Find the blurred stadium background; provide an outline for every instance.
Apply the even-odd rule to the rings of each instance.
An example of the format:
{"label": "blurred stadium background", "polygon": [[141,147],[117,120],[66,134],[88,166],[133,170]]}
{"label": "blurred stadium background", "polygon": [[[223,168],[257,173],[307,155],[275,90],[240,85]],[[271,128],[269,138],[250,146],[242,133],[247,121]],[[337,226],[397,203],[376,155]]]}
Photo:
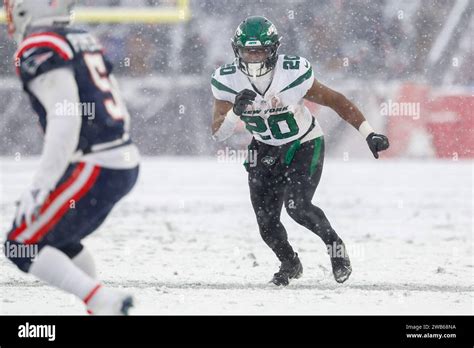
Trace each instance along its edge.
{"label": "blurred stadium background", "polygon": [[[216,144],[210,137],[212,95],[210,89],[210,74],[220,65],[234,60],[230,40],[239,22],[249,15],[264,15],[274,22],[283,38],[280,53],[304,56],[312,62],[317,79],[329,86],[344,93],[356,103],[375,127],[389,135],[392,147],[385,157],[453,158],[474,156],[473,116],[474,104],[474,52],[472,42],[474,30],[473,2],[469,0],[263,0],[257,1],[227,0],[79,0],[76,12],[77,25],[87,28],[99,37],[113,63],[132,117],[132,136],[144,155],[216,155],[221,148],[244,149],[250,136],[242,129],[226,143]],[[16,45],[7,36],[6,27],[2,17],[0,35],[0,156],[37,155],[41,150],[40,130],[14,73],[13,55]],[[328,109],[310,105],[316,114],[326,134],[328,155],[335,158],[372,156],[357,133]]]}

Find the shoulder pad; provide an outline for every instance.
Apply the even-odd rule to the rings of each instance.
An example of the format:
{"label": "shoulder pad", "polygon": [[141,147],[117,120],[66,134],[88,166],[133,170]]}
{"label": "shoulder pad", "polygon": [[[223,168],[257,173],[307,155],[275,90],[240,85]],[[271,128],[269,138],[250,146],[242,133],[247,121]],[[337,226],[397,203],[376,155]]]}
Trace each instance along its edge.
{"label": "shoulder pad", "polygon": [[235,74],[237,71],[237,66],[234,64],[224,64],[215,70],[212,76],[213,78],[218,79],[222,76],[226,76]]}
{"label": "shoulder pad", "polygon": [[308,80],[312,82],[314,78],[313,70],[311,65],[307,59],[302,57],[286,55],[282,57],[283,71],[286,71],[290,78],[289,83],[279,92],[282,92],[300,85],[304,82]]}
{"label": "shoulder pad", "polygon": [[222,99],[222,93],[235,95],[239,93],[232,88],[233,75],[237,72],[237,66],[234,64],[227,64],[220,67],[213,72],[211,79],[211,84],[213,88],[214,94],[218,99]]}
{"label": "shoulder pad", "polygon": [[15,64],[17,68],[17,73],[21,76],[22,80],[27,80],[35,77],[50,70],[61,67],[65,65],[74,58],[74,53],[65,38],[55,33],[50,32],[34,34],[26,38],[20,45],[15,55]]}

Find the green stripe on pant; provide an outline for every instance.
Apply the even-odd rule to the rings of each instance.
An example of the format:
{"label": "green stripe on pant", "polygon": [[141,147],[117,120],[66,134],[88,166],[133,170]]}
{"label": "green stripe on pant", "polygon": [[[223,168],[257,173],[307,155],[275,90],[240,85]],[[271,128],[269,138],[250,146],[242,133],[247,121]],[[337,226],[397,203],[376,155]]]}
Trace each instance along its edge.
{"label": "green stripe on pant", "polygon": [[311,177],[314,173],[316,169],[320,156],[321,149],[323,140],[323,136],[317,137],[319,138],[314,139],[314,150],[312,159],[310,167],[310,175]]}

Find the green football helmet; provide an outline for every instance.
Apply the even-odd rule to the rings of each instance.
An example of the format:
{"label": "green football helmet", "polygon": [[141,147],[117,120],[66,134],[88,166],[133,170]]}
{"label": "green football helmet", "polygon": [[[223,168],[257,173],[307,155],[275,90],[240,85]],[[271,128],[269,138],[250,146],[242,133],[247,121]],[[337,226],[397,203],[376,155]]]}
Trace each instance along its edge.
{"label": "green football helmet", "polygon": [[232,40],[232,47],[237,60],[237,64],[240,70],[245,74],[254,78],[265,75],[272,70],[275,66],[278,58],[277,51],[280,45],[280,37],[273,23],[263,16],[251,16],[244,20],[237,28],[234,36]]}

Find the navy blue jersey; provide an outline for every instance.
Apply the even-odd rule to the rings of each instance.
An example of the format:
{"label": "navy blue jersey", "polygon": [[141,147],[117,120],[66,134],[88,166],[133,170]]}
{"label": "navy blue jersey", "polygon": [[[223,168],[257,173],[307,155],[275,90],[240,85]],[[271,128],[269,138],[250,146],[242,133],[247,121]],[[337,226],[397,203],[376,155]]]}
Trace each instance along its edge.
{"label": "navy blue jersey", "polygon": [[50,28],[28,35],[19,46],[15,56],[17,72],[23,82],[24,90],[28,93],[34,109],[38,115],[41,126],[45,131],[47,123],[46,111],[32,91],[28,87],[28,83],[33,79],[54,69],[67,67],[73,70],[79,93],[80,105],[68,105],[67,101],[58,101],[57,106],[66,115],[70,112],[80,111],[83,116],[79,142],[77,150],[81,150],[86,153],[90,151],[93,145],[104,144],[111,142],[117,143],[122,139],[128,139],[129,116],[127,110],[122,101],[113,79],[111,79],[112,65],[103,54],[103,49],[93,36],[85,31],[68,28]]}

